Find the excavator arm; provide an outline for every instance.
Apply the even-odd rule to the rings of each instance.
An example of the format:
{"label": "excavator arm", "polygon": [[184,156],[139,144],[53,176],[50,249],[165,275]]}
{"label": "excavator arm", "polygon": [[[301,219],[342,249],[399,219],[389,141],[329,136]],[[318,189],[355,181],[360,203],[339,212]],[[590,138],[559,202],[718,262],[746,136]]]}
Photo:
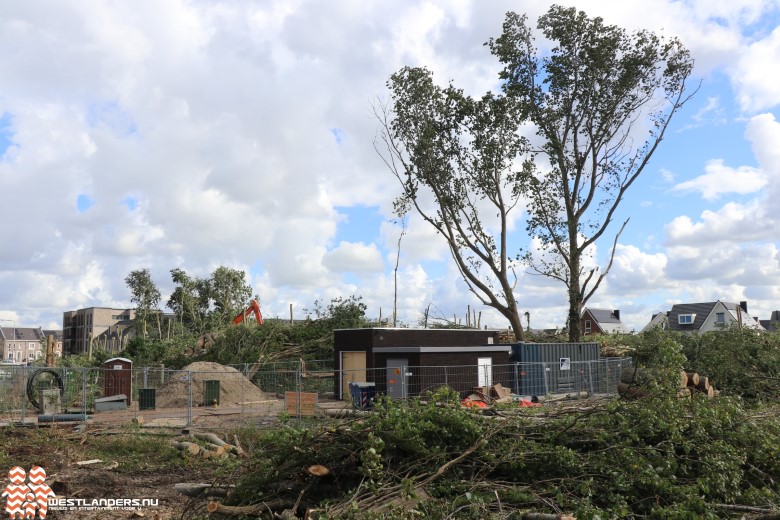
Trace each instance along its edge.
{"label": "excavator arm", "polygon": [[251,301],[248,307],[233,318],[232,323],[235,324],[239,324],[244,321],[246,317],[253,313],[257,322],[260,327],[263,323],[263,320],[259,304],[256,299]]}

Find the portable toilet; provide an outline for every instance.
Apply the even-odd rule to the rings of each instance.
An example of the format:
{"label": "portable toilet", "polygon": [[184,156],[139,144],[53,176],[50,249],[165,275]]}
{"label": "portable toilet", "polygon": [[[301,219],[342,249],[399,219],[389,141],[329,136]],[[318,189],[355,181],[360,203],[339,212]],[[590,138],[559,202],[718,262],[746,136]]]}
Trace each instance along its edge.
{"label": "portable toilet", "polygon": [[132,381],[132,361],[126,358],[118,357],[106,360],[103,364],[104,374],[104,397],[109,397],[119,395],[125,395],[128,407],[131,401]]}

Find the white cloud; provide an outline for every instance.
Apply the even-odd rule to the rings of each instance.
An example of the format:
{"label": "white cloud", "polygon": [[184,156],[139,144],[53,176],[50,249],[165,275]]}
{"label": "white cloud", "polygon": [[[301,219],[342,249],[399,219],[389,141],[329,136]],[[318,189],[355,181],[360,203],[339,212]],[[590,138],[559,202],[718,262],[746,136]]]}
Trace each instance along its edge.
{"label": "white cloud", "polygon": [[[371,115],[371,100],[386,97],[385,79],[403,65],[427,65],[443,85],[450,80],[474,95],[496,87],[498,64],[482,44],[499,33],[506,10],[526,12],[532,22],[548,5],[530,2],[447,1],[375,3],[346,0],[330,3],[279,0],[261,3],[172,1],[153,5],[129,1],[53,3],[44,10],[21,0],[4,4],[0,42],[7,51],[0,56],[0,117],[9,121],[13,143],[0,161],[0,221],[6,222],[0,253],[0,315],[17,317],[20,324],[57,323],[63,310],[89,305],[129,305],[124,278],[132,268],[149,267],[163,290],[170,286],[168,270],[177,266],[203,277],[219,264],[247,270],[270,313],[285,315],[290,302],[299,310],[318,299],[363,293],[373,316],[392,307],[392,270],[399,229],[387,221],[364,237],[340,237],[340,207],[377,206],[389,222],[398,187],[371,147],[377,126]],[[760,168],[732,167],[710,162],[702,177],[678,185],[726,203],[696,217],[683,214],[667,226],[667,252],[652,254],[621,246],[605,288],[605,305],[637,286],[670,286],[658,273],[711,244],[732,240],[775,240],[776,218],[770,201],[780,196],[780,131],[773,115],[761,114],[748,121],[747,132]],[[630,28],[645,27],[681,37],[697,59],[697,71],[710,71],[728,63],[745,110],[772,109],[780,96],[767,71],[780,41],[777,31],[754,35],[749,46],[743,30],[761,21],[769,6],[759,1],[661,1],[651,10],[631,2],[589,0],[576,6]],[[428,224],[413,218],[402,244],[400,307],[411,324],[429,302],[462,316],[475,299],[464,287],[451,263],[445,243]],[[517,290],[522,306],[532,311],[532,326],[560,325],[566,313],[563,286],[544,278],[523,276]],[[712,97],[691,117],[695,123],[719,122],[727,101]],[[767,197],[737,204],[726,199],[732,193],[754,194],[763,181]],[[95,202],[88,212],[78,213],[75,200],[84,193]],[[759,248],[751,253],[757,261],[770,261],[772,251]],[[675,163],[661,169],[665,182],[674,183]],[[485,322],[505,325],[505,320],[484,308]],[[713,266],[698,266],[702,276],[713,271]],[[735,271],[732,283],[749,282]],[[138,201],[134,210],[121,201]]]}
{"label": "white cloud", "polygon": [[667,256],[662,253],[647,254],[635,246],[617,244],[612,267],[606,279],[609,294],[620,295],[622,299],[639,296],[658,289],[666,285],[664,272],[667,264]]}
{"label": "white cloud", "polygon": [[346,272],[381,272],[384,268],[384,263],[380,252],[375,244],[351,243],[341,241],[337,247],[327,253],[323,257],[323,265],[333,272],[339,273]]}
{"label": "white cloud", "polygon": [[750,112],[768,109],[780,103],[780,84],[768,72],[772,70],[770,64],[777,63],[780,58],[780,28],[775,28],[767,37],[753,42],[746,46],[735,66],[732,75],[732,81],[738,91],[738,100],[743,110]]}
{"label": "white cloud", "polygon": [[712,159],[705,166],[705,174],[688,181],[677,184],[672,188],[672,192],[688,192],[693,191],[700,192],[705,200],[717,200],[725,194],[749,194],[757,192],[766,186],[768,182],[768,176],[760,170],[749,166],[741,166],[735,169],[724,165],[722,159]]}

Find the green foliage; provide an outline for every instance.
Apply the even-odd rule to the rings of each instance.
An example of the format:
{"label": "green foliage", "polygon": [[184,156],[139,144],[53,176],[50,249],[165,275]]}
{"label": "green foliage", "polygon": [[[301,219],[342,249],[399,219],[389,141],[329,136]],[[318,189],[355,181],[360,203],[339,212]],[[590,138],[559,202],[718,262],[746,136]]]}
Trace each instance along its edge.
{"label": "green foliage", "polygon": [[[605,269],[583,267],[582,259],[586,252],[606,231],[625,193],[640,174],[660,143],[673,116],[690,99],[686,82],[692,71],[693,60],[678,39],[667,39],[647,31],[628,32],[576,9],[553,5],[538,21],[537,27],[550,45],[551,51],[542,53],[535,48],[533,32],[524,15],[508,12],[501,36],[487,43],[504,67],[500,74],[504,94],[519,106],[524,122],[533,126],[542,144],[533,159],[534,166],[521,172],[517,185],[530,202],[527,232],[540,240],[543,255],[527,253],[524,257],[537,272],[564,283],[569,297],[569,337],[571,341],[580,341],[580,312],[610,269],[614,247]],[[637,138],[635,122],[646,120],[650,128],[644,141]],[[615,243],[626,225],[627,219],[614,238]]]}
{"label": "green foliage", "polygon": [[[383,158],[403,190],[394,207],[400,216],[414,210],[445,239],[465,283],[483,304],[494,308],[508,319],[518,339],[525,337],[515,299],[516,271],[524,261],[539,273],[564,283],[570,300],[569,327],[571,341],[580,340],[580,312],[610,269],[614,247],[605,268],[587,268],[582,258],[606,232],[624,195],[640,174],[662,140],[672,117],[689,99],[686,83],[694,63],[680,42],[645,31],[630,33],[571,8],[554,5],[537,22],[545,41],[543,53],[535,48],[534,33],[523,14],[507,13],[501,36],[486,43],[503,68],[499,74],[501,90],[473,98],[451,84],[445,88],[434,83],[432,73],[424,67],[405,67],[391,75],[387,85],[392,100],[378,111]],[[543,254],[508,250],[514,211],[528,210],[527,233],[539,242]],[[645,139],[637,139],[640,122],[650,127]],[[533,146],[524,132],[531,127],[537,132]],[[614,238],[615,243],[627,223],[627,219]]]}
{"label": "green foliage", "polygon": [[171,340],[151,339],[136,336],[129,339],[125,348],[121,353],[122,356],[131,359],[136,367],[153,366],[163,364],[169,368],[177,369],[186,365],[189,361],[185,354],[194,342],[196,338],[180,337]]}
{"label": "green foliage", "polygon": [[[758,507],[780,507],[778,484],[780,477],[780,421],[773,415],[748,413],[736,398],[678,400],[673,394],[631,402],[619,399],[580,413],[553,413],[541,410],[534,420],[505,409],[503,420],[481,416],[468,409],[442,404],[445,395],[434,396],[428,404],[418,400],[400,402],[381,398],[372,413],[357,420],[300,427],[293,424],[263,434],[233,498],[236,503],[256,503],[278,493],[274,483],[304,478],[300,485],[306,485],[303,469],[314,463],[329,467],[333,479],[320,481],[305,494],[320,506],[327,502],[331,517],[363,519],[390,518],[404,509],[403,518],[508,518],[500,511],[570,512],[581,518],[721,518],[724,512],[715,504],[740,504]],[[679,350],[672,343],[659,345],[654,356],[670,367],[679,359]],[[400,500],[418,499],[413,507],[372,509],[395,496]],[[289,498],[294,500],[298,488],[291,484]]]}
{"label": "green foliage", "polygon": [[748,401],[773,400],[780,396],[780,333],[761,333],[748,329],[740,329],[736,327],[697,335],[688,335],[680,338],[688,362],[687,368],[709,377],[712,383],[725,394],[740,396]]}
{"label": "green foliage", "polygon": [[246,281],[244,271],[229,268],[224,266],[220,266],[214,270],[209,281],[209,297],[213,305],[213,317],[220,323],[228,323],[235,315],[244,310],[252,297],[252,290]]}
{"label": "green foliage", "polygon": [[153,281],[149,269],[141,269],[132,271],[124,280],[130,290],[131,294],[131,300],[136,306],[136,313],[133,321],[137,333],[145,338],[149,332],[147,327],[156,325],[156,337],[160,337],[162,333],[159,313],[158,309],[161,295],[159,290]]}
{"label": "green foliage", "polygon": [[175,268],[170,271],[175,287],[167,303],[167,307],[171,309],[178,318],[180,332],[189,331],[199,334],[203,333],[205,330],[209,307],[209,280],[190,277],[183,269]]}

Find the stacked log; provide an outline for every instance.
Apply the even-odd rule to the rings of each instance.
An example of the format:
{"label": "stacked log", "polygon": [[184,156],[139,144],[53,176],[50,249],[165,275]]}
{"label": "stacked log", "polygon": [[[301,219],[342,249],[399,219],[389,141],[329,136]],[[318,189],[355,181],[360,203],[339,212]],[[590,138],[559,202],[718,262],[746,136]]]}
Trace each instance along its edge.
{"label": "stacked log", "polygon": [[[617,385],[618,394],[626,398],[633,399],[644,397],[647,393],[640,388],[658,377],[652,370],[634,368],[624,369],[621,373],[621,383]],[[711,384],[708,377],[700,375],[696,372],[681,371],[679,381],[679,389],[677,396],[681,398],[688,398],[697,393],[703,393],[709,398],[716,396],[718,392],[713,384]]]}
{"label": "stacked log", "polygon": [[[247,455],[237,442],[239,438],[235,437],[236,445],[229,444],[212,433],[198,433],[193,433],[193,437],[187,437],[190,440],[172,441],[172,445],[176,448],[191,455],[198,455],[206,459],[212,459],[222,458],[231,455],[235,456],[246,457]],[[196,439],[204,441],[205,446],[192,441]]]}
{"label": "stacked log", "polygon": [[[714,397],[717,393],[715,386],[711,384],[708,377],[704,376],[700,376],[697,381],[693,381],[689,378],[688,386],[692,393],[695,391],[700,392],[706,394],[710,398]],[[690,388],[691,385],[694,388]]]}

